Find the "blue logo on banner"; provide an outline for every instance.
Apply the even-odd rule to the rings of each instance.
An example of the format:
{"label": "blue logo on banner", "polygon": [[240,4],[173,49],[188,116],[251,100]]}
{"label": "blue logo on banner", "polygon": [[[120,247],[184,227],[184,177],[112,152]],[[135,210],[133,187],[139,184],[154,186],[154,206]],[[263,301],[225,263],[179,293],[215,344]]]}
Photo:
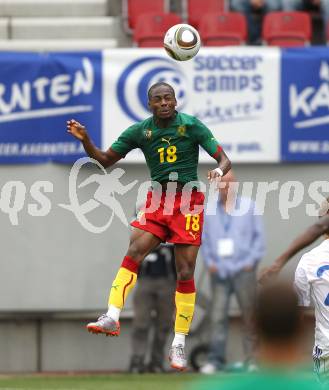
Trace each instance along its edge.
{"label": "blue logo on banner", "polygon": [[158,56],[150,56],[139,59],[131,63],[125,68],[120,77],[117,84],[117,95],[120,106],[128,117],[134,121],[142,121],[146,116],[150,116],[148,105],[147,92],[150,86],[157,82],[167,82],[173,86],[175,90],[178,103],[178,109],[182,109],[186,105],[185,76],[180,69],[178,64],[171,60]]}
{"label": "blue logo on banner", "polygon": [[101,52],[83,53],[50,53],[46,54],[5,52],[0,54],[0,123],[1,129],[0,152],[0,163],[46,162],[50,160],[62,162],[71,162],[85,154],[80,142],[66,133],[66,121],[74,118],[86,125],[95,143],[100,146],[101,136]]}
{"label": "blue logo on banner", "polygon": [[282,51],[281,118],[281,143],[282,159],[286,161],[329,161],[329,134],[328,130],[329,120],[329,52],[327,48],[314,48],[304,49],[287,49]]}

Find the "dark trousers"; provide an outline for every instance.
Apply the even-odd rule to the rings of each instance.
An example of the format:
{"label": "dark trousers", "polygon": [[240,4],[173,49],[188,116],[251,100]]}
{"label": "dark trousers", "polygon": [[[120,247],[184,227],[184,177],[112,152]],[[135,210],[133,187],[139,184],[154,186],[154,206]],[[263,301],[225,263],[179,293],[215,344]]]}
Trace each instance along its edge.
{"label": "dark trousers", "polygon": [[133,300],[135,316],[133,321],[132,342],[133,357],[138,357],[144,361],[146,357],[148,343],[149,333],[153,326],[154,332],[150,348],[150,360],[154,366],[162,366],[164,359],[164,349],[169,332],[173,324],[174,302],[174,295],[176,287],[176,282],[167,278],[159,278],[155,279],[144,277],[138,281]]}

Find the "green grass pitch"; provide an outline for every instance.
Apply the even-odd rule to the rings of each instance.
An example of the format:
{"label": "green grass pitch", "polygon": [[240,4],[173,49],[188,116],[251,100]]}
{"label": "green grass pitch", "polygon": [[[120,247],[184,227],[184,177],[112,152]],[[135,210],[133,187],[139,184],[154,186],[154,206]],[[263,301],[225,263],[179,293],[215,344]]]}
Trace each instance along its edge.
{"label": "green grass pitch", "polygon": [[8,389],[30,390],[38,389],[43,390],[103,390],[182,390],[187,389],[196,381],[201,377],[196,374],[183,373],[183,374],[153,374],[134,375],[122,374],[100,375],[76,375],[72,376],[68,375],[36,375],[18,376],[4,375],[0,376],[0,390]]}

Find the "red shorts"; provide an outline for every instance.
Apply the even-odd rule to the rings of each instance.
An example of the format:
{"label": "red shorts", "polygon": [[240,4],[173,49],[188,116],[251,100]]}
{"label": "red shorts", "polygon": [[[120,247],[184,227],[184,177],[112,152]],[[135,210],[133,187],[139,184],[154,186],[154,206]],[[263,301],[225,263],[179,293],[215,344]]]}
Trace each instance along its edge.
{"label": "red shorts", "polygon": [[148,191],[147,198],[145,205],[140,210],[136,220],[131,223],[132,226],[151,233],[160,238],[162,241],[167,242],[200,246],[202,233],[204,214],[203,208],[204,200],[204,193],[194,190],[189,193],[176,192],[178,193],[169,193],[157,191]]}

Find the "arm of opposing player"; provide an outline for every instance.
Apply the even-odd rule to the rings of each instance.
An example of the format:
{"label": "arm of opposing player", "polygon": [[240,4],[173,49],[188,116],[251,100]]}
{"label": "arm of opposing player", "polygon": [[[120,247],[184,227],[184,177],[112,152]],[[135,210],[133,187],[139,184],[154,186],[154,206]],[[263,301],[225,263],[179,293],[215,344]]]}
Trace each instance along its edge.
{"label": "arm of opposing player", "polygon": [[263,270],[260,275],[259,280],[262,284],[264,282],[273,276],[277,275],[280,271],[291,258],[301,250],[311,244],[325,233],[329,233],[329,215],[325,215],[320,219],[315,224],[310,227],[300,235],[292,242],[286,251],[282,254],[274,261],[273,265]]}

